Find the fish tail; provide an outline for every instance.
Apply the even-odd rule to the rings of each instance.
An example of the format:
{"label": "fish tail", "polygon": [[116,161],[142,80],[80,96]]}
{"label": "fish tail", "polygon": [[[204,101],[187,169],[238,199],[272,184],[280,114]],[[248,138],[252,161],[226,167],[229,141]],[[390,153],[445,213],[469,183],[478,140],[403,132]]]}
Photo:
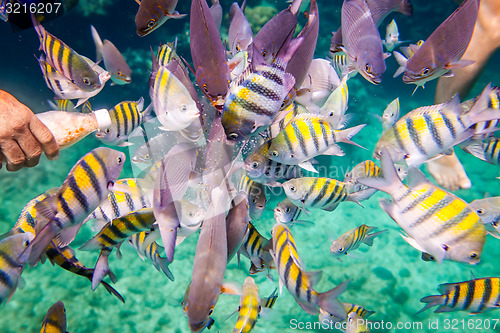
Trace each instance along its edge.
{"label": "fish tail", "polygon": [[172,281],[174,281],[174,277],[172,273],[168,267],[169,263],[170,263],[167,258],[163,258],[158,256],[157,259],[157,261],[153,262],[156,264],[154,265],[157,270],[161,271]]}
{"label": "fish tail", "polygon": [[444,299],[442,295],[434,295],[432,296],[428,296],[421,299],[420,301],[424,303],[427,303],[423,308],[416,313],[417,314],[418,314],[428,309],[437,305],[442,305]]}
{"label": "fish tail", "polygon": [[345,291],[350,280],[346,280],[334,288],[326,292],[318,294],[318,304],[320,308],[325,310],[339,318],[346,319],[347,317],[347,313],[342,303],[338,300],[338,296]]}
{"label": "fish tail", "polygon": [[121,294],[115,289],[106,282],[105,281],[101,281],[101,283],[105,288],[109,294],[111,294],[115,296],[123,303],[125,303],[125,301]]}
{"label": "fish tail", "polygon": [[463,150],[472,155],[482,160],[486,161],[485,149],[484,148],[482,142],[475,142],[462,148]]}
{"label": "fish tail", "polygon": [[35,238],[29,246],[25,251],[31,251],[28,258],[28,262],[31,267],[34,267],[38,262],[48,247],[50,242],[55,238],[57,234],[60,230],[53,222],[49,222],[41,231],[37,233]]}
{"label": "fish tail", "polygon": [[37,32],[40,42],[39,50],[40,52],[43,48],[43,41],[45,34],[45,30],[41,25],[34,14],[31,14],[31,17],[32,23],[36,32]]}
{"label": "fish tail", "polygon": [[96,48],[96,62],[100,61],[102,59],[102,55],[103,43],[97,31],[93,25],[91,25],[91,29],[92,37],[94,41]]}
{"label": "fish tail", "polygon": [[399,65],[399,67],[393,76],[394,78],[402,74],[406,69],[406,64],[408,60],[406,57],[405,57],[400,53],[396,51],[394,51],[393,54]]}
{"label": "fish tail", "polygon": [[373,245],[373,239],[378,236],[382,233],[387,232],[387,230],[384,230],[380,231],[367,235],[363,241],[366,245],[371,246]]}
{"label": "fish tail", "polygon": [[295,53],[297,49],[301,46],[304,39],[303,37],[299,37],[301,38],[297,38],[293,39],[288,43],[282,46],[282,48],[277,55],[277,59],[286,64],[288,63]]}
{"label": "fish tail", "polygon": [[362,124],[357,126],[339,131],[335,134],[339,135],[336,138],[338,142],[341,142],[354,145],[364,149],[367,149],[352,141],[351,138],[359,132],[362,128],[366,126],[366,124]]}
{"label": "fish tail", "polygon": [[92,279],[92,291],[94,291],[101,282],[106,275],[109,275],[112,282],[115,283],[116,279],[115,275],[110,270],[108,261],[111,251],[103,249],[100,254],[94,270],[94,273]]}
{"label": "fish tail", "polygon": [[359,178],[358,182],[364,185],[380,190],[389,194],[394,193],[400,186],[404,186],[401,180],[398,175],[394,165],[391,158],[390,154],[387,148],[383,147],[382,151],[381,162],[381,176],[377,177],[367,177]]}

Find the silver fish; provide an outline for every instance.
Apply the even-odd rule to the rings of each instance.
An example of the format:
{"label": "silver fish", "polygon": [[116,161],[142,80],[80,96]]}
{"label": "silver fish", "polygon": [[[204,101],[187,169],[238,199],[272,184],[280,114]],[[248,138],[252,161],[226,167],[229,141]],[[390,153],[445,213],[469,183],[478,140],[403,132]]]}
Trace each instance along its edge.
{"label": "silver fish", "polygon": [[150,33],[159,27],[169,19],[173,18],[177,19],[186,16],[186,14],[180,14],[175,10],[178,0],[136,0],[140,6],[138,11],[135,17],[135,21],[138,35],[142,37]]}

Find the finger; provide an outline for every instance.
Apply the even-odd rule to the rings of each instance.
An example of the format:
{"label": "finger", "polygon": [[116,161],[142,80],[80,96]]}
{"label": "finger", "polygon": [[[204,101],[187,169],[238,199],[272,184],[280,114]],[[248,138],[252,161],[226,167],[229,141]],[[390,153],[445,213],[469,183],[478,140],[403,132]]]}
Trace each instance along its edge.
{"label": "finger", "polygon": [[2,144],[2,151],[7,161],[6,169],[9,171],[16,171],[22,168],[25,162],[25,156],[23,152],[17,143],[13,140],[8,140]]}
{"label": "finger", "polygon": [[42,149],[39,142],[34,138],[30,132],[27,132],[26,134],[16,140],[19,146],[24,154],[26,159],[24,165],[27,167],[33,167],[37,165],[39,161],[41,153],[42,153]]}
{"label": "finger", "polygon": [[47,127],[36,117],[32,117],[31,122],[30,120],[29,128],[34,137],[40,144],[42,149],[50,160],[56,160],[59,156],[59,146],[56,141],[53,135]]}

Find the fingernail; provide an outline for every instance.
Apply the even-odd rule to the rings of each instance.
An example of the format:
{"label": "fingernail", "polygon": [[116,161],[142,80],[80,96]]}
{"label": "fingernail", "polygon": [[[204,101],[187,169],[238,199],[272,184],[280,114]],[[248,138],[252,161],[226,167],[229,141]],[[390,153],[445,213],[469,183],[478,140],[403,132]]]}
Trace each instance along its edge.
{"label": "fingernail", "polygon": [[59,152],[58,152],[55,154],[47,157],[49,158],[49,159],[54,161],[58,159],[59,157]]}

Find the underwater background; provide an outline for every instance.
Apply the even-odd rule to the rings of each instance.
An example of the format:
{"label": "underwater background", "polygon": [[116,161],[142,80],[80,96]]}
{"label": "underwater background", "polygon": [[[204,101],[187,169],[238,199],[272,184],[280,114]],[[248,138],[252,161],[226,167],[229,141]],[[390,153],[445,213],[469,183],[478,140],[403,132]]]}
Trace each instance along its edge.
{"label": "underwater background", "polygon": [[[308,271],[323,270],[323,277],[315,289],[323,292],[347,279],[351,279],[348,290],[339,297],[343,302],[356,303],[374,312],[369,321],[385,323],[386,327],[373,328],[371,332],[500,332],[500,322],[491,330],[467,328],[467,320],[500,319],[500,311],[493,311],[471,316],[464,312],[434,313],[430,310],[414,315],[424,305],[418,301],[423,297],[436,294],[438,284],[469,280],[472,271],[476,277],[500,277],[500,241],[488,236],[480,264],[473,267],[447,261],[442,264],[421,261],[420,254],[400,237],[399,226],[380,208],[378,200],[388,195],[379,192],[360,206],[352,202],[344,203],[332,212],[317,210],[302,218],[316,222],[314,226],[293,226],[292,231],[299,253]],[[125,305],[99,287],[92,293],[89,281],[48,263],[26,269],[22,276],[27,284],[22,289],[18,289],[9,303],[0,307],[0,332],[38,332],[48,308],[59,299],[65,303],[68,332],[188,332],[189,328],[180,303],[190,279],[197,235],[192,235],[177,248],[174,262],[169,266],[176,279],[172,282],[147,262],[140,259],[133,248],[126,244],[122,247],[123,258],[119,261],[113,253],[110,257],[110,267],[119,280],[113,285],[125,299]],[[44,24],[45,28],[81,54],[94,59],[95,49],[90,32],[90,24],[94,25],[103,39],[110,39],[124,55],[133,72],[132,83],[124,86],[106,86],[100,94],[90,100],[94,109],[109,108],[124,100],[138,100],[142,95],[149,105],[148,80],[151,68],[150,46],[156,51],[157,45],[178,39],[177,53],[189,61],[189,18],[170,20],[152,33],[142,38],[136,35],[134,20],[138,7],[134,0],[80,0],[78,5],[66,15]],[[381,123],[371,115],[379,115],[394,98],[399,97],[402,115],[420,106],[433,104],[436,79],[412,95],[413,85],[405,85],[400,78],[391,78],[398,66],[392,57],[386,60],[387,70],[380,86],[372,85],[359,75],[349,80],[349,113],[356,114],[351,124],[368,124],[354,139],[368,150],[345,146],[346,157],[321,156],[319,164],[328,166],[327,176],[341,180],[355,164],[370,158],[382,129]],[[0,55],[0,89],[8,91],[36,113],[50,110],[46,100],[52,100],[53,94],[45,85],[37,60],[39,41],[33,29],[14,32],[8,23],[0,22],[0,40],[2,44]],[[60,153],[58,161],[48,161],[44,156],[37,167],[13,172],[0,169],[0,234],[7,232],[13,225],[25,204],[34,197],[50,188],[60,185],[75,162],[92,149],[103,144],[92,135]],[[453,0],[412,0],[414,11],[412,18],[393,13],[380,25],[381,36],[385,35],[385,27],[393,17],[397,21],[401,40],[416,41],[427,37],[457,7]],[[472,182],[472,188],[454,192],[468,202],[489,195],[500,196],[499,168],[455,149]],[[279,297],[272,311],[257,322],[254,332],[294,332],[293,320],[311,324],[319,319],[304,312],[285,290]],[[360,258],[345,258],[342,263],[330,256],[329,249],[332,240],[363,223],[389,230],[374,241],[373,247],[362,246],[355,252]],[[325,58],[328,54],[331,35],[340,25],[341,0],[319,0],[318,4],[320,16],[320,34],[314,57]],[[248,0],[246,13],[254,32],[270,18],[288,5],[285,1],[270,1]],[[231,332],[238,316],[227,317],[238,308],[239,296],[222,295],[219,299],[213,316],[215,323],[210,331]],[[468,98],[478,95],[489,82],[500,84],[499,62],[500,54],[495,54]],[[266,212],[254,225],[268,239],[274,221],[272,209],[286,196],[269,193]],[[242,257],[240,268],[235,257],[228,265],[225,281],[242,283],[248,274],[249,260]],[[273,271],[274,284],[262,274],[254,276],[261,297],[268,296],[278,285],[278,275]],[[88,267],[94,267],[99,251],[76,251],[77,257]],[[90,225],[85,225],[71,246],[76,249],[93,235]],[[220,1],[225,13],[220,34],[227,37],[229,1]],[[120,178],[133,177],[129,149],[113,147],[127,153],[128,161]],[[177,9],[180,13],[189,13],[190,1],[180,0]],[[460,321],[455,330],[444,328],[445,319]],[[304,0],[300,11],[308,9],[309,1]],[[298,31],[306,20],[300,15]],[[396,329],[397,322],[406,324],[406,328]],[[392,329],[387,329],[387,323],[392,323]]]}

